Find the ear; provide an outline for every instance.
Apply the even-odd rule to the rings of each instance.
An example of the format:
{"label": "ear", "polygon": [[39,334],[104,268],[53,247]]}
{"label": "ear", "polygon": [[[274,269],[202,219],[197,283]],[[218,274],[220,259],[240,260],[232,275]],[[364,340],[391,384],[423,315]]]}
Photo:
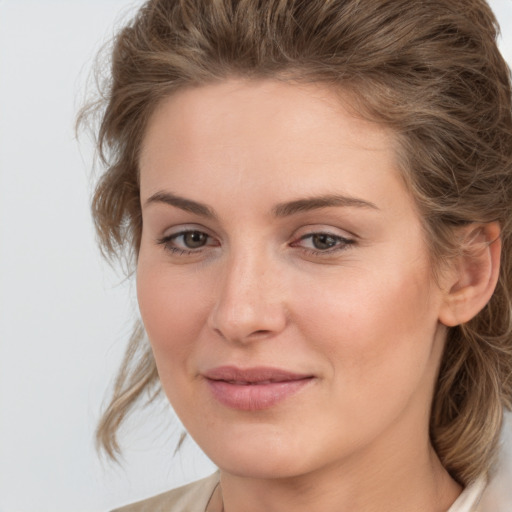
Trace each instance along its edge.
{"label": "ear", "polygon": [[456,259],[452,269],[448,272],[447,281],[444,281],[446,293],[439,317],[440,322],[449,327],[455,326],[469,321],[483,309],[490,299],[495,289],[499,274],[501,249],[500,228],[498,221],[484,224],[471,224],[461,229],[461,253]]}

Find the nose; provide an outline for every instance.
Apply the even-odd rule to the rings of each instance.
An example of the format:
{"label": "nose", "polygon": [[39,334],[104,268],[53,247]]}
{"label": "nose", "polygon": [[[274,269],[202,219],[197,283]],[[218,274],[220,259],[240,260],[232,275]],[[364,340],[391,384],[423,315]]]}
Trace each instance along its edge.
{"label": "nose", "polygon": [[279,270],[268,256],[245,250],[243,254],[233,255],[224,261],[222,270],[219,274],[215,303],[211,310],[209,318],[209,327],[224,339],[236,343],[247,343],[260,339],[266,339],[275,336],[285,328],[287,321],[287,314],[285,302],[285,292]]}

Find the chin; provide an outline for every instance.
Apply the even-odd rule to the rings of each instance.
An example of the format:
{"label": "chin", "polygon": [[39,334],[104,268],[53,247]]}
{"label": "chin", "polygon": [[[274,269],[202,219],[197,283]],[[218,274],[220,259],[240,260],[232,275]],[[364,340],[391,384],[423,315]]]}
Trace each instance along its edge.
{"label": "chin", "polygon": [[223,471],[241,477],[263,479],[290,478],[306,473],[311,469],[304,452],[304,447],[292,439],[282,431],[278,433],[261,432],[261,431],[246,435],[229,434],[225,437],[212,438],[213,442],[205,442],[201,439],[197,440],[200,445],[211,460]]}
{"label": "chin", "polygon": [[268,454],[263,457],[261,452],[257,455],[240,457],[239,455],[231,457],[223,457],[216,465],[224,472],[244,478],[263,479],[286,479],[299,476],[307,472],[303,468],[299,467],[298,461],[293,460],[289,457],[283,457]]}

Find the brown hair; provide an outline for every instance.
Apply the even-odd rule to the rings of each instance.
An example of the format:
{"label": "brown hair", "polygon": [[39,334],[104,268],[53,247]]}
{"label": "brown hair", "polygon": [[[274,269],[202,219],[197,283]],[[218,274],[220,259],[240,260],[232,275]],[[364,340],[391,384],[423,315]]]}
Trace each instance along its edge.
{"label": "brown hair", "polygon": [[[489,469],[494,461],[504,408],[512,406],[512,127],[510,72],[496,46],[497,23],[485,0],[197,0],[150,0],[115,38],[109,75],[102,102],[102,117],[97,142],[106,170],[97,184],[92,207],[100,242],[106,255],[119,255],[128,249],[135,262],[142,228],[138,181],[138,156],[147,120],[161,100],[178,89],[233,77],[321,82],[355,95],[357,112],[391,128],[397,136],[402,172],[421,214],[434,261],[439,261],[457,249],[453,234],[455,227],[471,222],[500,221],[503,256],[498,285],[488,305],[470,322],[450,329],[433,399],[430,429],[432,442],[444,466],[464,485]],[[115,435],[120,424],[139,399],[159,392],[159,382],[151,350],[139,325],[134,332],[114,388],[112,398],[98,426],[97,439],[112,457],[120,450]]]}

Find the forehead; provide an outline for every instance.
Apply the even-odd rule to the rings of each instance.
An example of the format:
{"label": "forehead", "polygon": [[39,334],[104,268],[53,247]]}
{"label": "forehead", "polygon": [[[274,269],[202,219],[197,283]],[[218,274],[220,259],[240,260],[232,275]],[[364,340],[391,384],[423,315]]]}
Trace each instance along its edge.
{"label": "forehead", "polygon": [[[171,139],[180,144],[181,148],[196,154],[201,148],[189,147],[190,140],[200,138],[209,146],[234,147],[244,138],[244,146],[252,142],[257,145],[263,142],[278,146],[297,140],[309,140],[318,147],[333,143],[337,145],[357,145],[364,149],[376,151],[389,149],[394,143],[392,133],[381,126],[358,117],[348,111],[351,105],[350,95],[318,83],[300,84],[269,80],[251,81],[234,79],[214,84],[185,88],[164,99],[155,110],[148,124],[142,146],[141,163],[145,162],[153,149]],[[332,129],[333,125],[345,132],[343,138],[339,137],[340,133],[334,133],[329,137],[325,128]],[[317,157],[322,155],[315,151]]]}
{"label": "forehead", "polygon": [[[142,147],[140,163],[142,196],[152,195],[162,187],[194,194],[208,193],[208,186],[221,184],[224,190],[237,195],[255,193],[270,182],[278,185],[275,190],[303,196],[308,189],[312,194],[331,192],[331,187],[339,187],[336,192],[361,195],[383,186],[383,180],[392,180],[397,191],[402,184],[396,163],[395,139],[391,131],[379,125],[355,116],[347,107],[351,97],[320,84],[293,84],[271,80],[257,81],[230,80],[226,82],[181,90],[162,101],[149,121]],[[402,186],[400,193],[406,193]]]}

